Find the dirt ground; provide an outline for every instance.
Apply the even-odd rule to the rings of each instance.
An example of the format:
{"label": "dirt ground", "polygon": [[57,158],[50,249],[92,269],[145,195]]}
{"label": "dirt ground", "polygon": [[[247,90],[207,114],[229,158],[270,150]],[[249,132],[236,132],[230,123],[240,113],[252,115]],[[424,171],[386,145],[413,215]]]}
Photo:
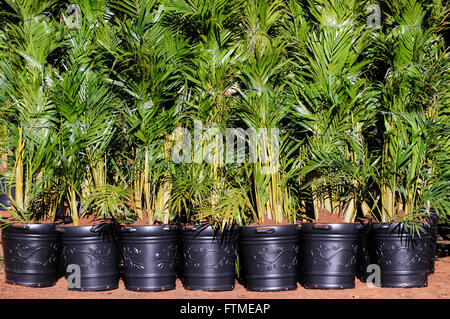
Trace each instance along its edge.
{"label": "dirt ground", "polygon": [[237,283],[234,290],[225,292],[190,291],[183,288],[181,282],[177,279],[177,289],[163,292],[134,292],[126,290],[121,279],[119,288],[114,290],[101,292],[77,292],[68,290],[66,281],[63,277],[53,287],[45,288],[33,288],[11,285],[4,282],[5,271],[0,265],[0,299],[217,299],[340,299],[450,299],[450,257],[436,259],[435,273],[429,276],[428,286],[421,288],[371,288],[356,279],[356,285],[355,289],[333,290],[306,289],[299,285],[296,291],[274,292],[249,292],[241,285]]}

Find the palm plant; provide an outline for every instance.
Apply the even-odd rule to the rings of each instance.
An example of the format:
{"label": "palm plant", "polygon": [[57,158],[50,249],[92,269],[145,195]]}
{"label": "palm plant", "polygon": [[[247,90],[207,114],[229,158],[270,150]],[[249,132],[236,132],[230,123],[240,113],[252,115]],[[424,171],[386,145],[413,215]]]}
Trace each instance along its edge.
{"label": "palm plant", "polygon": [[[197,29],[203,31],[197,38],[194,64],[187,67],[188,92],[189,100],[185,102],[185,113],[192,122],[199,123],[207,128],[203,136],[209,138],[209,142],[203,138],[200,142],[194,141],[194,155],[189,164],[180,166],[190,171],[186,176],[177,175],[172,202],[174,208],[194,211],[197,218],[220,224],[224,227],[232,223],[247,224],[252,220],[263,222],[265,216],[280,222],[290,216],[291,209],[287,188],[285,172],[279,172],[277,167],[262,167],[268,162],[273,165],[275,160],[279,158],[280,149],[272,146],[271,142],[275,142],[277,147],[279,141],[270,141],[268,137],[276,135],[277,126],[284,117],[285,108],[278,112],[275,102],[282,96],[281,88],[277,88],[275,93],[269,88],[276,80],[283,70],[283,49],[281,43],[271,43],[278,27],[276,18],[281,16],[281,2],[275,2],[270,5],[255,1],[246,5],[243,15],[239,13],[240,1],[227,3],[235,9],[219,15],[227,7],[221,2],[211,2],[202,7],[196,6],[197,12],[207,16],[203,26]],[[171,2],[171,10],[185,19],[184,23],[198,23],[193,12],[183,14],[179,0],[177,7]],[[251,154],[244,159],[239,151],[235,153],[234,145],[247,142],[251,149]],[[194,140],[202,133],[195,131],[199,125],[194,125]],[[239,24],[229,22],[239,17],[243,23]],[[262,140],[255,135],[264,130]],[[243,124],[250,134],[245,135]],[[222,155],[226,147],[227,159]],[[267,168],[275,171],[267,174]],[[222,139],[227,134],[226,143]],[[230,157],[238,159],[237,163]],[[215,10],[209,11],[212,5]],[[239,140],[234,143],[235,136]]]}
{"label": "palm plant", "polygon": [[307,136],[308,160],[303,164],[302,175],[306,180],[305,186],[311,188],[316,221],[322,209],[335,213],[343,213],[345,222],[354,221],[359,206],[368,214],[367,193],[370,189],[370,177],[377,161],[370,156],[366,140],[374,126],[374,109],[377,93],[365,75],[372,58],[367,51],[370,41],[370,32],[361,21],[364,3],[353,1],[315,1],[310,4],[309,11],[312,16],[309,36],[305,40],[305,50],[294,53],[295,76],[291,82],[297,97],[297,105],[291,110],[301,132]]}
{"label": "palm plant", "polygon": [[56,118],[53,105],[49,97],[49,91],[53,83],[54,73],[54,68],[52,64],[52,54],[60,47],[63,34],[63,30],[52,17],[48,18],[44,14],[53,8],[55,1],[45,1],[37,3],[33,1],[9,1],[8,6],[2,14],[4,29],[2,33],[1,58],[1,85],[0,89],[3,102],[0,113],[4,114],[14,149],[13,159],[14,163],[11,173],[11,183],[15,182],[15,198],[11,198],[12,206],[11,213],[16,220],[28,222],[37,221],[47,218],[53,221],[59,201],[58,191],[59,183],[55,176],[56,167],[53,161],[57,137],[54,133]]}
{"label": "palm plant", "polygon": [[[444,209],[443,213],[448,213],[448,207],[439,203],[447,196],[442,193],[442,180],[434,174],[442,167],[442,158],[448,157],[448,142],[443,138],[447,127],[444,121],[448,115],[447,91],[445,85],[446,73],[444,65],[448,62],[448,52],[445,51],[442,37],[436,32],[440,27],[440,22],[427,27],[424,20],[428,10],[418,1],[412,0],[407,2],[391,1],[387,21],[391,28],[381,35],[379,45],[390,64],[385,76],[381,91],[381,111],[384,120],[383,135],[383,145],[379,181],[381,196],[381,221],[386,222],[398,219],[405,221],[416,221],[425,213],[429,213],[431,205]],[[438,195],[435,199],[431,194]],[[436,182],[436,188],[432,185]]]}
{"label": "palm plant", "polygon": [[249,178],[250,192],[249,197],[251,201],[255,220],[262,224],[265,218],[281,223],[285,220],[294,221],[292,212],[294,208],[291,204],[289,191],[287,183],[287,162],[286,149],[288,149],[283,131],[279,132],[282,121],[286,115],[288,104],[283,86],[275,84],[277,78],[283,70],[285,62],[280,56],[283,47],[274,45],[271,47],[259,48],[243,65],[241,79],[248,91],[243,94],[236,106],[237,110],[241,112],[243,121],[251,131],[256,133],[257,137],[249,136],[250,156],[259,157],[256,161],[245,166],[246,177]]}
{"label": "palm plant", "polygon": [[111,185],[111,178],[108,174],[110,166],[111,152],[109,148],[115,129],[115,121],[117,114],[117,106],[121,103],[112,93],[101,74],[90,74],[77,68],[70,71],[65,75],[61,82],[57,84],[52,97],[60,116],[59,145],[60,149],[59,156],[62,173],[60,177],[66,187],[66,194],[69,204],[69,209],[74,225],[78,225],[81,213],[78,202],[86,198],[85,209],[95,202],[95,212],[100,219],[107,219],[111,212],[116,212],[121,196],[126,195],[124,191]]}
{"label": "palm plant", "polygon": [[[105,36],[98,36],[109,31],[108,26],[109,16],[104,14],[107,10],[104,2],[77,1],[77,4],[81,10],[80,25],[76,27],[70,27],[65,42],[65,50],[62,55],[62,67],[53,88],[51,97],[57,112],[59,142],[58,161],[61,174],[58,176],[64,185],[64,194],[68,202],[68,208],[74,225],[79,226],[81,216],[93,214],[100,220],[112,218],[124,219],[126,208],[122,201],[127,198],[127,191],[115,182],[118,178],[114,179],[113,162],[116,150],[112,146],[113,141],[117,139],[118,121],[122,102],[115,92],[108,78],[109,69],[107,65],[98,67],[93,61],[94,56],[100,57],[104,46]],[[68,25],[69,19],[65,17],[64,22]]]}
{"label": "palm plant", "polygon": [[232,36],[238,38],[241,36],[242,26],[241,27],[242,16],[242,12],[245,2],[242,0],[208,0],[204,1],[198,0],[163,0],[163,6],[165,10],[164,24],[173,30],[178,30],[188,39],[189,43],[196,44],[200,42],[206,43],[207,39],[224,30],[233,31]]}
{"label": "palm plant", "polygon": [[178,18],[181,23],[197,28],[197,32],[188,37],[193,47],[191,60],[185,66],[185,75],[186,83],[180,118],[182,124],[194,130],[194,146],[192,154],[187,154],[186,163],[177,164],[175,174],[171,204],[172,209],[183,212],[199,221],[206,220],[211,223],[220,223],[223,228],[235,222],[239,224],[243,223],[242,204],[227,205],[239,194],[232,176],[236,166],[226,161],[224,154],[224,137],[231,118],[233,95],[238,87],[237,64],[242,57],[238,40],[243,28],[235,21],[239,17],[242,1],[207,1],[187,10],[190,4],[186,1],[168,1],[168,17]]}
{"label": "palm plant", "polygon": [[186,53],[186,43],[178,33],[172,32],[163,25],[162,4],[157,1],[117,2],[113,1],[111,5],[124,19],[118,23],[119,37],[123,40],[114,50],[115,60],[111,75],[114,84],[126,102],[124,110],[124,127],[131,150],[122,154],[129,165],[125,167],[128,177],[123,176],[123,182],[133,191],[128,204],[135,215],[133,218],[152,225],[156,222],[168,223],[171,217],[168,206],[172,185],[170,180],[171,162],[169,157],[172,144],[170,134],[176,124],[176,100],[182,83],[180,75],[180,64]]}
{"label": "palm plant", "polygon": [[296,149],[288,138],[288,132],[283,128],[288,109],[291,102],[289,90],[280,79],[288,74],[286,52],[286,47],[283,41],[277,38],[280,28],[276,19],[284,14],[284,8],[281,2],[275,2],[270,4],[258,2],[250,2],[246,8],[244,21],[247,28],[247,35],[242,46],[246,50],[245,58],[240,65],[241,73],[239,77],[242,87],[239,91],[239,96],[234,103],[234,111],[241,116],[238,123],[245,125],[247,132],[246,140],[249,146],[248,162],[243,166],[243,178],[246,182],[241,192],[246,195],[244,208],[251,214],[253,222],[262,223],[269,221],[280,223],[284,222],[295,223],[297,216],[298,206],[293,197],[289,182],[294,173],[291,153]]}

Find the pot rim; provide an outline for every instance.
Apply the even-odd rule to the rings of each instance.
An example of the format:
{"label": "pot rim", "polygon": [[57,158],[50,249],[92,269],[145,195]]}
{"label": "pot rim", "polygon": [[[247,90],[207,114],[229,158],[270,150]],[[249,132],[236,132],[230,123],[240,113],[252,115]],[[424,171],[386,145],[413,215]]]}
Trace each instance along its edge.
{"label": "pot rim", "polygon": [[39,234],[50,233],[55,233],[56,235],[56,229],[57,223],[25,223],[18,221],[15,222],[6,226],[2,226],[2,224],[0,224],[2,233],[10,232],[21,233]]}
{"label": "pot rim", "polygon": [[[216,229],[221,230],[221,228],[219,225],[207,224],[193,224],[195,225],[190,224],[188,225],[179,225],[179,229],[183,231],[187,231],[189,230],[193,231],[200,230],[208,229],[210,228],[216,230]],[[233,226],[228,226],[224,229],[228,231],[232,230],[236,230],[242,227],[238,226],[239,225],[231,225]]]}
{"label": "pot rim", "polygon": [[67,226],[68,225],[61,224],[55,227],[56,231],[62,235],[60,236],[75,237],[86,237],[84,236],[92,237],[102,235],[107,235],[111,237],[117,237],[120,229],[117,225],[110,223],[101,223],[103,224],[91,225]]}
{"label": "pot rim", "polygon": [[296,226],[298,227],[302,225],[300,224],[292,223],[294,224],[283,224],[265,225],[246,225],[241,227],[244,228],[263,228],[280,227],[291,227]]}
{"label": "pot rim", "polygon": [[[401,227],[405,227],[409,228],[411,224],[412,223],[408,222],[406,224],[403,222],[375,222],[371,223],[371,225],[372,227],[377,229],[380,228],[385,228],[382,226],[390,226],[392,225],[396,227],[400,226]],[[431,226],[430,225],[428,222],[424,221],[417,224],[424,227],[426,228]]]}

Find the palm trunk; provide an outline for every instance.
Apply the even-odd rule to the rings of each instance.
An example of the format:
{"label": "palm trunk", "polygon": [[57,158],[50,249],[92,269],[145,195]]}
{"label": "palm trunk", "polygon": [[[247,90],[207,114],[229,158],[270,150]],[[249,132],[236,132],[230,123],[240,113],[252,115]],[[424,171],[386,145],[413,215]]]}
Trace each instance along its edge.
{"label": "palm trunk", "polygon": [[390,221],[393,214],[392,208],[395,201],[394,202],[393,194],[392,190],[386,185],[385,184],[382,188],[382,204],[383,206],[381,216],[381,221],[384,222],[388,222]]}
{"label": "palm trunk", "polygon": [[319,214],[320,202],[317,196],[317,191],[316,186],[314,180],[313,183],[311,185],[312,194],[313,202],[314,213],[315,217],[315,221],[318,222],[319,220]]}
{"label": "palm trunk", "polygon": [[24,145],[23,136],[23,130],[21,126],[19,129],[19,135],[18,148],[16,154],[16,162],[15,166],[16,180],[15,199],[17,207],[22,211],[24,207],[24,187],[23,164],[24,166],[23,159],[23,149]]}
{"label": "palm trunk", "polygon": [[138,173],[134,182],[134,197],[135,209],[138,216],[139,220],[143,221],[143,210],[142,206],[141,179],[141,173]]}
{"label": "palm trunk", "polygon": [[328,185],[326,188],[324,199],[324,206],[325,210],[326,210],[330,213],[332,213],[333,210],[332,207],[330,195],[330,188]]}
{"label": "palm trunk", "polygon": [[153,210],[151,206],[151,185],[149,181],[149,157],[148,150],[145,150],[144,174],[144,194],[146,206],[145,209],[147,213],[148,220],[148,224],[151,225],[155,222],[154,221]]}
{"label": "palm trunk", "polygon": [[354,222],[356,217],[356,211],[357,213],[355,202],[355,197],[356,196],[352,195],[351,199],[348,201],[346,209],[344,213],[344,218],[345,222],[350,223]]}
{"label": "palm trunk", "polygon": [[68,193],[68,197],[70,208],[71,215],[72,221],[75,226],[78,226],[79,224],[79,217],[77,205],[76,200],[76,193],[74,188],[72,187],[70,187],[70,189]]}
{"label": "palm trunk", "polygon": [[24,208],[24,186],[23,165],[23,160],[21,155],[20,154],[17,158],[16,169],[16,180],[15,199],[17,207],[21,210]]}
{"label": "palm trunk", "polygon": [[8,157],[6,152],[4,153],[2,153],[1,158],[1,163],[2,161],[1,168],[2,170],[6,170],[7,168],[7,163]]}
{"label": "palm trunk", "polygon": [[363,201],[361,205],[361,209],[362,211],[364,216],[367,217],[371,215],[371,209],[367,203],[365,202],[367,201]]}

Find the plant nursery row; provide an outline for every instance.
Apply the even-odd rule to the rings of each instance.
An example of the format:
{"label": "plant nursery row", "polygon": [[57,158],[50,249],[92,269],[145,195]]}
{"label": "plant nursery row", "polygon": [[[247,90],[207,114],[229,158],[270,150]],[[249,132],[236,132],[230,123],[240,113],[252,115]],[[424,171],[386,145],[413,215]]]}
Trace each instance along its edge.
{"label": "plant nursery row", "polygon": [[434,272],[434,257],[436,253],[436,230],[438,215],[434,214],[428,223],[424,223],[424,231],[421,236],[414,236],[400,223],[375,223],[371,224],[355,223],[304,223],[297,225],[255,226],[227,228],[223,230],[209,225],[197,226],[160,225],[144,226],[122,226],[116,223],[105,223],[94,226],[65,226],[61,224],[46,224],[10,225],[2,230],[6,283],[37,287],[46,287],[54,285],[60,276],[66,275],[69,289],[87,291],[98,291],[118,288],[119,279],[122,274],[126,289],[137,291],[162,291],[174,289],[177,276],[181,279],[186,289],[215,291],[232,290],[236,279],[251,291],[279,291],[296,289],[299,281],[305,288],[333,289],[354,288],[356,275],[361,281],[366,281],[374,266],[378,268],[378,281],[369,281],[384,287],[426,287],[428,275]]}
{"label": "plant nursery row", "polygon": [[357,277],[387,287],[424,287],[433,271],[437,225],[450,219],[450,155],[449,52],[445,37],[450,7],[440,0],[9,0],[0,2],[0,214],[6,281],[13,284],[42,287],[51,286],[64,275],[71,290],[105,290],[117,288],[121,275],[128,290],[153,291],[174,289],[177,275],[186,289],[231,290],[237,280],[253,291],[295,290],[299,281],[304,287],[330,289],[353,288]]}

